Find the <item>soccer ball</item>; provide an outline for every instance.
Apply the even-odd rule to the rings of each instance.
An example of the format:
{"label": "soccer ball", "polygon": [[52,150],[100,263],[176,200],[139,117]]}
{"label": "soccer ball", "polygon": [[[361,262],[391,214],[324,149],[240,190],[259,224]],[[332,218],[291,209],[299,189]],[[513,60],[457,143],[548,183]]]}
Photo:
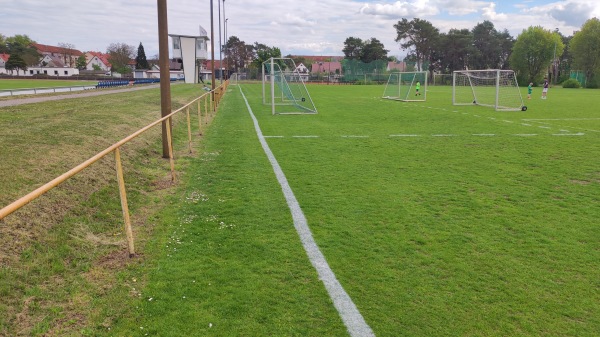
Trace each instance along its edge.
{"label": "soccer ball", "polygon": [[527,106],[522,106],[521,110],[523,111],[527,111]]}

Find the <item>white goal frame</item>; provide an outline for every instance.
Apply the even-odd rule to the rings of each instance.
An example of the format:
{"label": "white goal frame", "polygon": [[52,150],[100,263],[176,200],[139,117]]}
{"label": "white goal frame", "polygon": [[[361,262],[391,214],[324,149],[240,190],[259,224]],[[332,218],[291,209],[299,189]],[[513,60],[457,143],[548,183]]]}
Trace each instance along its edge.
{"label": "white goal frame", "polygon": [[[416,71],[414,72],[396,72],[390,73],[382,98],[407,102],[419,102],[426,101],[428,75],[427,71]],[[419,95],[415,92],[417,82],[421,82],[420,86]]]}
{"label": "white goal frame", "polygon": [[522,96],[517,82],[516,75],[513,70],[487,69],[489,70],[459,70],[453,72],[453,80],[452,101],[453,105],[476,105],[492,107],[497,111],[526,111],[527,107],[524,105]]}
{"label": "white goal frame", "polygon": [[300,73],[292,58],[271,58],[262,63],[262,88],[263,104],[270,105],[272,114],[316,114],[317,110],[304,82],[305,78],[308,78],[308,74]]}

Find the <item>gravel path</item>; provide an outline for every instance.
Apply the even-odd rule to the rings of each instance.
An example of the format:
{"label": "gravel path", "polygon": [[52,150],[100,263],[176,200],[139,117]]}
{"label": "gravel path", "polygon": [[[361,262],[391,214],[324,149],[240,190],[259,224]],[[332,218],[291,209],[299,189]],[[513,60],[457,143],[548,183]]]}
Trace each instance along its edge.
{"label": "gravel path", "polygon": [[150,85],[146,85],[130,87],[115,89],[98,89],[88,90],[81,92],[75,92],[71,94],[66,94],[54,96],[30,97],[10,99],[11,100],[0,100],[0,108],[3,107],[16,106],[26,104],[38,103],[48,101],[52,101],[76,98],[96,96],[109,94],[120,93],[127,91],[133,91],[142,90],[161,87],[159,84],[152,84]]}

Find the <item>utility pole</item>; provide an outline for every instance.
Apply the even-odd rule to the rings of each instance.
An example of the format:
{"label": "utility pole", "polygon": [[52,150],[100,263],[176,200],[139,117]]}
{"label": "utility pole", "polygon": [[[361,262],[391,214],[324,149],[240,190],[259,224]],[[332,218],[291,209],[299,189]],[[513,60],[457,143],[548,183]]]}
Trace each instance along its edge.
{"label": "utility pole", "polygon": [[[227,26],[228,18],[226,17],[225,10],[225,0],[223,0],[223,7],[224,27],[224,44],[227,45]],[[227,48],[224,48],[225,54],[225,68],[224,66],[227,75],[226,78],[226,79],[230,76],[228,76],[227,57]]]}
{"label": "utility pole", "polygon": [[214,26],[213,5],[213,0],[210,0],[210,9],[211,31],[211,70],[212,68],[211,77],[211,85],[212,91],[211,96],[213,103],[214,101],[214,91],[216,87],[215,84],[215,71],[214,67],[215,65],[214,58],[215,60],[214,45]]}
{"label": "utility pole", "polygon": [[[170,82],[169,59],[168,33],[167,10],[167,4],[166,0],[157,0],[158,18],[159,57],[160,77],[161,107],[161,116],[164,117],[171,114],[171,103]],[[167,136],[167,125],[166,121],[162,121],[162,136],[163,158],[169,158],[170,156],[169,142]]]}
{"label": "utility pole", "polygon": [[219,56],[220,60],[219,65],[219,72],[220,82],[222,85],[223,80],[222,59],[222,55],[223,47],[222,49],[221,30],[221,1],[217,0],[218,2],[219,30]]}

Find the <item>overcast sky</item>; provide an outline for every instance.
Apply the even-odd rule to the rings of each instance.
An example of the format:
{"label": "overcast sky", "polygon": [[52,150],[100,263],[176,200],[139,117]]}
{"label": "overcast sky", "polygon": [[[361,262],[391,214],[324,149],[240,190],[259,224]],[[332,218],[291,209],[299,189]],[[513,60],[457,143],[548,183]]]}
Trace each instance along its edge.
{"label": "overcast sky", "polygon": [[[409,0],[405,1],[345,0],[213,0],[215,50],[219,46],[219,4],[221,13],[221,26],[227,17],[227,36],[235,36],[249,44],[256,42],[280,48],[283,55],[342,55],[343,42],[350,36],[366,40],[374,37],[383,43],[390,55],[402,57],[406,54],[395,41],[396,33],[393,25],[403,18],[410,20],[416,17],[429,21],[443,33],[452,28],[471,28],[487,19],[500,31],[507,29],[514,38],[526,27],[538,25],[550,30],[558,29],[565,35],[572,35],[587,19],[600,16],[600,0],[512,0],[508,1],[458,0]],[[51,0],[0,0],[0,34],[7,36],[25,34],[38,43],[50,45],[69,43],[81,51],[105,51],[110,43],[125,43],[137,47],[142,42],[148,58],[158,54],[157,19],[157,2],[152,0]],[[210,33],[210,0],[167,0],[169,34],[199,35],[199,24]],[[221,27],[221,41],[225,43],[225,30]]]}

